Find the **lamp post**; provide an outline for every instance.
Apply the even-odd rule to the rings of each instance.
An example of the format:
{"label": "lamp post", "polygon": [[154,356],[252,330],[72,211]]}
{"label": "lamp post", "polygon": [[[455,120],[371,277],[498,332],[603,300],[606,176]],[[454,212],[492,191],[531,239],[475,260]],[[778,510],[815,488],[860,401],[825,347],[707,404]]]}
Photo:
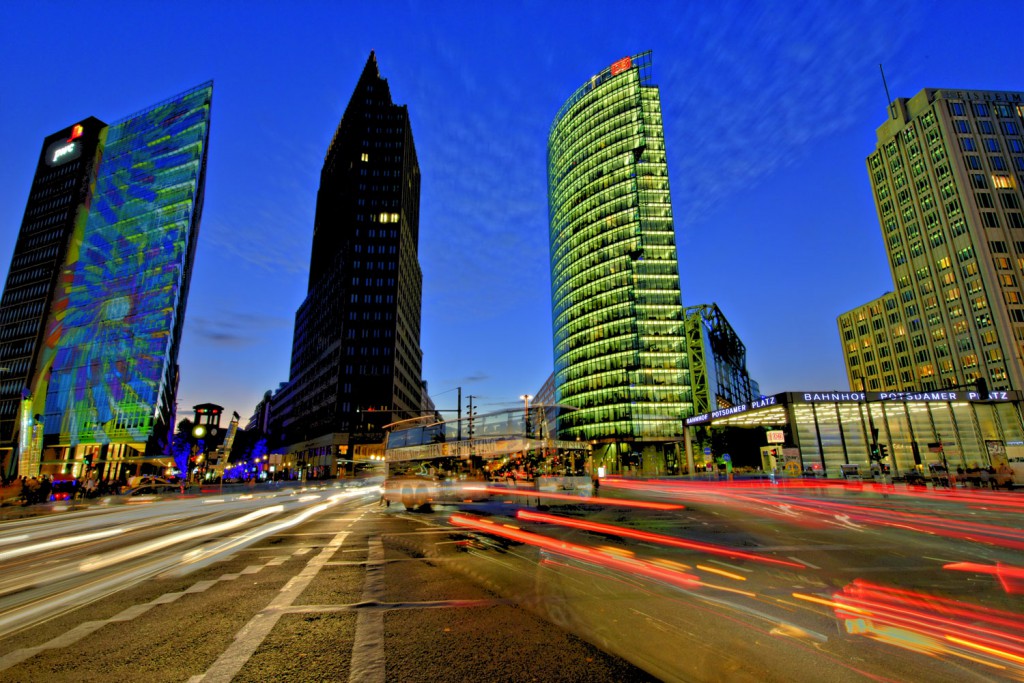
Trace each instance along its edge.
{"label": "lamp post", "polygon": [[519,398],[524,401],[524,430],[526,435],[530,435],[531,429],[529,414],[529,402],[534,396],[527,394],[522,394]]}

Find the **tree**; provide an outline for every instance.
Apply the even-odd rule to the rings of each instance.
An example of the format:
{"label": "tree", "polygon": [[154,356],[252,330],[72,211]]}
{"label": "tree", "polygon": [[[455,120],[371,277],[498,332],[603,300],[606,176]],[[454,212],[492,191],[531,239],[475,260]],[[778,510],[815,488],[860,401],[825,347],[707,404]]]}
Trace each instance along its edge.
{"label": "tree", "polygon": [[189,421],[188,431],[183,431],[179,422],[179,429],[173,436],[170,448],[176,467],[179,472],[179,476],[184,478],[188,475],[189,462],[192,451],[192,443],[190,438],[191,424]]}

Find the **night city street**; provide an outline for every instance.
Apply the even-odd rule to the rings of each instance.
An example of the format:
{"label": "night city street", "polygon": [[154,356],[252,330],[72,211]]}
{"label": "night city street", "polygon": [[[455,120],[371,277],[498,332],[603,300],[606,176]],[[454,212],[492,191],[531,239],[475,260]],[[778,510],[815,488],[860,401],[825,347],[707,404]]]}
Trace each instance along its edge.
{"label": "night city street", "polygon": [[0,683],[980,683],[1024,680],[1024,92],[1021,0],[957,3],[939,0],[733,0],[441,2],[428,0],[259,2],[1,1],[0,304]]}
{"label": "night city street", "polygon": [[409,512],[398,503],[383,507],[377,487],[263,491],[94,505],[3,522],[0,679],[14,681],[135,679],[159,681],[336,680],[549,680],[553,681],[706,680],[709,667],[723,680],[887,680],[976,681],[1024,679],[1022,528],[1020,494],[969,490],[919,490],[821,482],[713,481],[608,479],[597,499],[547,500],[530,491],[495,492],[490,501]]}

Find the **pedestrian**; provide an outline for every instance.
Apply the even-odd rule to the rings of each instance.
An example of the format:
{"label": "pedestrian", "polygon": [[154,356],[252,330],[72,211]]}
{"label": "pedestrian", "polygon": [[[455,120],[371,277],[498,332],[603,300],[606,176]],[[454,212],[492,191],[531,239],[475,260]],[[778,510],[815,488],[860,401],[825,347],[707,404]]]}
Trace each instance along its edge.
{"label": "pedestrian", "polygon": [[979,476],[982,488],[991,488],[991,473],[989,472],[989,468],[980,468]]}
{"label": "pedestrian", "polygon": [[27,480],[26,486],[27,492],[25,497],[26,499],[25,505],[31,505],[39,502],[40,481],[36,477],[32,477]]}

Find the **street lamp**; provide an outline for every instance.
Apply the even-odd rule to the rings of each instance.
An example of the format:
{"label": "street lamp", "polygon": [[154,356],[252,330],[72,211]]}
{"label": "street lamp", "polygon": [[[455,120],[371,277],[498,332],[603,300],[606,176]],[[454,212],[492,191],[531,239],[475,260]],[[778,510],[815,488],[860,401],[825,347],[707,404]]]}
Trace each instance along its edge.
{"label": "street lamp", "polygon": [[524,401],[524,429],[527,436],[529,436],[531,429],[529,414],[529,402],[534,396],[527,394],[522,394],[519,398]]}

